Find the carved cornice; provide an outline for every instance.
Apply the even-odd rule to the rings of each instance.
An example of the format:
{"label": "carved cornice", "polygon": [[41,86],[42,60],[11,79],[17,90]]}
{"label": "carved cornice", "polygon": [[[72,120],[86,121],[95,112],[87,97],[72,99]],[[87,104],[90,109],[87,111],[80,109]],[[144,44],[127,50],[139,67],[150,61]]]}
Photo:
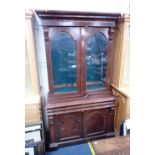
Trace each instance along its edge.
{"label": "carved cornice", "polygon": [[36,10],[36,12],[40,18],[45,19],[59,18],[62,19],[79,19],[77,20],[82,19],[87,19],[85,20],[91,19],[91,20],[93,19],[108,20],[110,20],[108,21],[113,20],[117,21],[121,16],[121,14],[119,13],[111,13],[95,12],[86,12],[70,11],[62,11],[46,10]]}
{"label": "carved cornice", "polygon": [[62,11],[40,10],[36,10],[36,14],[42,19],[42,25],[45,26],[79,26],[86,27],[84,26],[101,27],[107,27],[105,28],[111,27],[115,27],[116,23],[118,23],[120,18],[121,18],[121,14],[117,13],[113,13],[93,12],[84,12],[66,11]]}

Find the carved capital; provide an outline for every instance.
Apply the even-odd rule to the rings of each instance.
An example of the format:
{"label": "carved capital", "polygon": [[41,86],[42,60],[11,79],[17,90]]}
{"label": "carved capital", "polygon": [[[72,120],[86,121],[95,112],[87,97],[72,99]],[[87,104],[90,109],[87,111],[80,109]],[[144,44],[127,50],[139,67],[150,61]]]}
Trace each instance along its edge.
{"label": "carved capital", "polygon": [[49,38],[49,34],[48,36],[49,32],[48,27],[44,27],[44,32],[45,40],[48,40]]}
{"label": "carved capital", "polygon": [[49,120],[49,124],[51,124],[52,126],[53,122],[53,116],[49,116],[48,118]]}
{"label": "carved capital", "polygon": [[109,33],[109,40],[112,40],[113,35],[115,31],[114,28],[109,28],[108,35]]}
{"label": "carved capital", "polygon": [[121,18],[120,17],[120,22],[130,22],[130,14],[123,14]]}

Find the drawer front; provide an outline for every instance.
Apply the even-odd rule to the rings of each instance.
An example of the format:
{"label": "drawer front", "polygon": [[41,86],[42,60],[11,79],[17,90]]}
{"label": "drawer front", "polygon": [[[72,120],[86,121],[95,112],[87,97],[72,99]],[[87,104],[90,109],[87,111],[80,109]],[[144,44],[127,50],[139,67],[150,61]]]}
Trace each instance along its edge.
{"label": "drawer front", "polygon": [[57,141],[65,141],[75,139],[81,138],[82,136],[82,113],[70,113],[66,114],[63,114],[54,116],[56,117],[56,123],[55,121],[56,129],[56,133],[57,133],[56,135]]}
{"label": "drawer front", "polygon": [[102,134],[113,131],[114,121],[114,110],[113,110],[110,108],[106,108],[104,109],[92,110],[84,112],[84,117],[83,115],[84,123],[84,136],[87,137],[96,136],[100,134]]}

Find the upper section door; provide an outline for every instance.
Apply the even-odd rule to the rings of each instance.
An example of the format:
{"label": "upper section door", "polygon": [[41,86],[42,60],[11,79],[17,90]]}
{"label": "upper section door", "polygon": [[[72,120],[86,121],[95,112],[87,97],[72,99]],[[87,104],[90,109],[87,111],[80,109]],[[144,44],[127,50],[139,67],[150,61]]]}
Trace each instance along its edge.
{"label": "upper section door", "polygon": [[108,54],[108,40],[109,38],[108,33],[108,29],[106,28],[96,28],[90,27],[88,28],[83,28],[83,30],[85,41],[85,46],[84,50],[85,54],[85,77],[85,89],[86,91],[98,89],[105,89],[107,84],[106,81],[109,77],[107,77],[106,70],[107,72]]}
{"label": "upper section door", "polygon": [[79,48],[79,43],[80,29],[78,28],[70,28],[64,27],[58,28],[54,27],[49,29],[49,37],[47,54],[48,64],[49,76],[49,80],[50,90],[55,94],[61,94],[70,92],[71,93],[77,93],[81,90],[79,89],[80,81],[79,77],[80,75],[80,60],[79,62],[80,55],[79,57],[80,52]]}

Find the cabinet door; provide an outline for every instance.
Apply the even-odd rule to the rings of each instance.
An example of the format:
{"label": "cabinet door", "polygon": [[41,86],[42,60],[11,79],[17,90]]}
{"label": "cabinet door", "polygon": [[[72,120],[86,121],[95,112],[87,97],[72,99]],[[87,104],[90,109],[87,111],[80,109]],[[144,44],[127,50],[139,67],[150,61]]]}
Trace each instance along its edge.
{"label": "cabinet door", "polygon": [[87,137],[95,136],[109,132],[113,131],[113,124],[114,116],[115,115],[111,114],[111,110],[108,108],[104,109],[94,110],[84,112],[84,136]]}
{"label": "cabinet door", "polygon": [[86,67],[85,71],[86,91],[90,90],[99,89],[104,89],[106,88],[106,84],[107,78],[109,78],[106,73],[107,71],[108,53],[108,45],[109,41],[108,30],[107,28],[94,28],[90,27],[88,28],[84,28],[81,30],[85,32],[85,57]]}
{"label": "cabinet door", "polygon": [[69,113],[71,114],[67,114],[57,115],[56,118],[56,127],[57,137],[57,141],[71,140],[74,139],[80,138],[82,135],[82,113]]}
{"label": "cabinet door", "polygon": [[49,28],[49,39],[46,43],[47,50],[47,59],[49,78],[50,91],[54,93],[52,94],[58,95],[66,93],[76,93],[80,91],[80,58],[79,53],[80,55],[79,48],[79,40],[80,30],[79,28],[69,27],[51,27],[53,28]]}

